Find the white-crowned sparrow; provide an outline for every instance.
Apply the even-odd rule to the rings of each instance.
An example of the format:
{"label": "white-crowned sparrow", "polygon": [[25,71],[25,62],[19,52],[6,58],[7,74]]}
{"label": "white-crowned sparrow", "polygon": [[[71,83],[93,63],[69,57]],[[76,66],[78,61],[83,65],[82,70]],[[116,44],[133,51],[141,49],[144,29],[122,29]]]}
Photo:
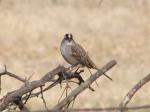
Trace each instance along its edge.
{"label": "white-crowned sparrow", "polygon": [[[60,48],[61,52],[62,55],[67,62],[73,66],[80,65],[82,67],[86,67],[91,69],[92,68],[98,70],[98,68],[90,58],[87,53],[83,48],[83,47],[79,45],[79,44],[74,41],[73,36],[72,34],[65,34],[63,40],[62,40]],[[110,77],[105,74],[104,74],[106,77],[112,80]]]}

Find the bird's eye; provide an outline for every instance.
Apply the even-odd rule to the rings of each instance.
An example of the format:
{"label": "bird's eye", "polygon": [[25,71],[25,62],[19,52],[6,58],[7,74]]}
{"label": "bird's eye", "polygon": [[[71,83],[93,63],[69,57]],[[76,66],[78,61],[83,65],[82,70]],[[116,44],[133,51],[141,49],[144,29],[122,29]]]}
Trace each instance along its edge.
{"label": "bird's eye", "polygon": [[68,34],[64,34],[66,35],[64,37],[66,41],[68,38]]}

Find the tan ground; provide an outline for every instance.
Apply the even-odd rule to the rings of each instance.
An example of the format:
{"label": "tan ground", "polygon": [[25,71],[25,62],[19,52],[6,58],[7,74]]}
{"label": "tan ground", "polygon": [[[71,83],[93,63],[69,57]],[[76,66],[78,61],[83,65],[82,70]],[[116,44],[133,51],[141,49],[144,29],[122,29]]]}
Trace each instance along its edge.
{"label": "tan ground", "polygon": [[[113,79],[113,83],[104,77],[103,77],[98,80],[100,87],[98,88],[94,85],[96,92],[92,92],[87,90],[80,95],[76,100],[75,107],[104,107],[117,106],[125,95],[136,83],[150,72],[150,0],[103,0],[103,2],[100,6],[99,0],[0,0],[0,60],[1,70],[3,69],[3,65],[7,64],[8,70],[23,77],[28,77],[32,74],[34,74],[32,80],[38,79],[47,72],[60,64],[64,64],[67,65],[60,54],[59,47],[64,34],[68,32],[73,33],[75,40],[84,46],[93,60],[100,67],[112,59],[116,59],[119,64],[108,73]],[[137,93],[130,104],[130,106],[139,105],[150,104],[150,84],[148,84]],[[22,84],[7,77],[2,79],[2,89],[3,87],[2,95],[21,86]],[[49,91],[45,94],[49,107],[54,106],[59,98],[61,90],[59,86]],[[41,100],[36,99],[29,102],[27,105],[34,110],[43,109],[44,107]],[[85,78],[90,75],[82,74]]]}

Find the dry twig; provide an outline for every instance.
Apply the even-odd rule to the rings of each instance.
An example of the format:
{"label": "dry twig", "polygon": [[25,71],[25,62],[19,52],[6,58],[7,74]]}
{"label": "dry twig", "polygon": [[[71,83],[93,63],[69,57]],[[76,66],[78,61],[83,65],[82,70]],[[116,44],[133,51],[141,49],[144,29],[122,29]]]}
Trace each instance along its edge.
{"label": "dry twig", "polygon": [[122,101],[119,106],[120,109],[119,112],[126,112],[127,111],[126,107],[127,105],[130,101],[137,91],[139,91],[141,87],[142,87],[147,83],[150,81],[150,74],[148,75],[137,83],[127,94]]}

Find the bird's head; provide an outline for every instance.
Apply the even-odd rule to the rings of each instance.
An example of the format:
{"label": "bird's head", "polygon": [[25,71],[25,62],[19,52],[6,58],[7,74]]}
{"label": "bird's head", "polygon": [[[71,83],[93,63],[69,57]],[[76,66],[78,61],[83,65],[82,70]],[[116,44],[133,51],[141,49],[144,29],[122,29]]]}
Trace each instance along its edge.
{"label": "bird's head", "polygon": [[70,33],[64,35],[64,40],[70,43],[73,41],[73,35]]}

